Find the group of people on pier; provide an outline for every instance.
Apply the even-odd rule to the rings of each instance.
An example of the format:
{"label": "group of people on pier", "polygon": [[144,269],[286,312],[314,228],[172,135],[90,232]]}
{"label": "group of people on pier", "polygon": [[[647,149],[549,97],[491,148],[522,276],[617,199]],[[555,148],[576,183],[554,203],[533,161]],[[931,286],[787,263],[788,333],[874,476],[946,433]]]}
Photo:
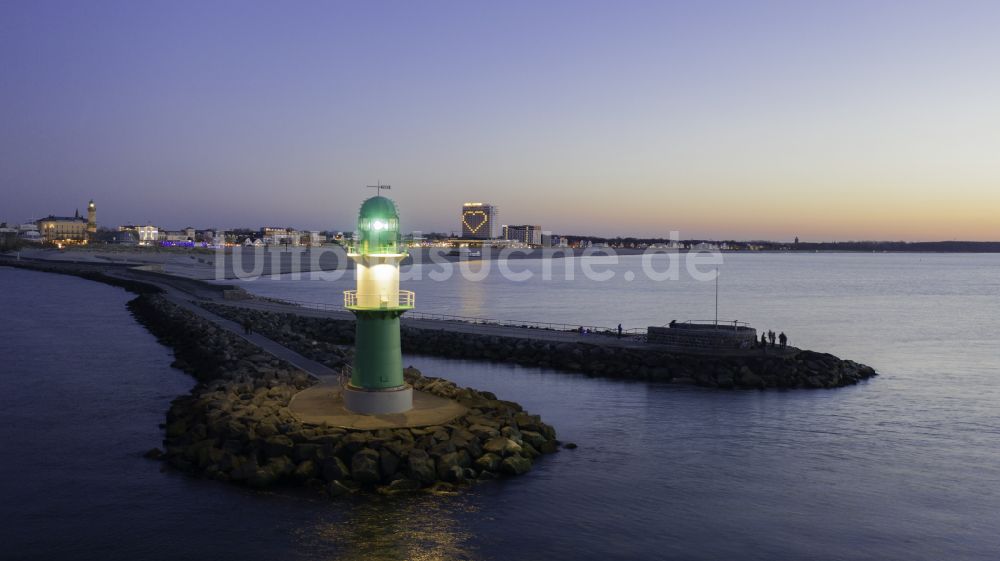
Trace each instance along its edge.
{"label": "group of people on pier", "polygon": [[782,331],[780,334],[776,335],[774,331],[768,331],[766,332],[761,332],[759,347],[764,349],[766,351],[768,344],[773,348],[778,343],[782,349],[786,348],[788,338]]}

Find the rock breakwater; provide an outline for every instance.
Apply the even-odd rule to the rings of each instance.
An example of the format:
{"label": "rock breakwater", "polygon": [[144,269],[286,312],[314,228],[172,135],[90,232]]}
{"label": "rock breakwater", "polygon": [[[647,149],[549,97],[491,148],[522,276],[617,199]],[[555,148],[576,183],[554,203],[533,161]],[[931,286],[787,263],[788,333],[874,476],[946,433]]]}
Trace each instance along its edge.
{"label": "rock breakwater", "polygon": [[[802,350],[785,353],[757,351],[730,355],[689,354],[673,352],[651,345],[645,348],[625,347],[601,344],[597,335],[594,343],[557,342],[518,336],[513,329],[511,336],[484,335],[443,329],[439,330],[409,327],[404,324],[401,331],[403,352],[453,358],[486,360],[557,369],[604,377],[658,381],[718,388],[766,389],[771,388],[835,388],[854,384],[877,375],[872,367],[824,353]],[[354,321],[253,310],[218,304],[205,304],[212,311],[240,322],[248,320],[260,331],[307,356],[315,349],[325,352],[339,345],[352,345],[354,338]],[[314,353],[313,359],[323,361],[323,356]]]}
{"label": "rock breakwater", "polygon": [[[405,376],[415,389],[457,401],[470,410],[447,425],[366,431],[303,424],[287,409],[292,396],[316,381],[290,365],[265,354],[239,337],[157,295],[145,295],[129,303],[133,314],[166,344],[175,349],[176,366],[192,374],[199,381],[189,394],[175,399],[167,415],[164,451],[150,453],[179,469],[216,479],[261,487],[285,484],[308,486],[333,496],[367,490],[388,494],[417,491],[450,492],[471,482],[526,473],[538,457],[559,449],[554,429],[512,402],[500,400],[491,393],[462,388],[446,380],[424,376],[415,369],[406,369]],[[308,345],[313,354],[334,367],[350,359],[350,350],[334,345]]]}

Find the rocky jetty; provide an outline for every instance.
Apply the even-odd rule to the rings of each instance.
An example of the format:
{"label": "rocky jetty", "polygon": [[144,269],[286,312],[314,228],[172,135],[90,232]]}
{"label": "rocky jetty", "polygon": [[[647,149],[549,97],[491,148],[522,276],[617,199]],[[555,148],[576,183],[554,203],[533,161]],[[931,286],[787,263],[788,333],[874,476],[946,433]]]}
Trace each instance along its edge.
{"label": "rocky jetty", "polygon": [[[159,457],[178,469],[216,479],[263,487],[281,484],[304,485],[335,496],[367,490],[388,494],[419,491],[450,492],[476,481],[526,473],[539,456],[559,449],[554,429],[512,402],[500,400],[491,393],[462,388],[449,381],[424,376],[413,368],[406,370],[406,379],[418,390],[458,401],[470,411],[447,425],[367,431],[301,424],[287,409],[291,396],[316,381],[288,364],[261,353],[255,346],[158,296],[146,294],[129,303],[134,315],[165,343],[175,349],[176,366],[194,375],[199,382],[189,394],[174,400],[167,415],[164,451],[150,451],[149,457]],[[334,366],[350,359],[349,348],[309,341],[287,334],[282,340]]]}
{"label": "rocky jetty", "polygon": [[[687,354],[667,351],[652,345],[647,348],[627,348],[600,344],[600,336],[595,336],[595,343],[562,343],[515,336],[489,336],[451,331],[413,328],[403,325],[401,332],[403,352],[455,358],[487,360],[550,368],[612,378],[636,379],[721,388],[765,389],[770,388],[834,388],[855,384],[878,374],[871,367],[829,354],[805,350],[766,354],[760,351],[729,355]],[[249,319],[257,330],[317,360],[324,360],[321,355],[311,353],[313,348],[318,352],[353,343],[354,323],[350,320],[340,320],[252,310],[217,304],[205,304],[212,311],[240,322]]]}

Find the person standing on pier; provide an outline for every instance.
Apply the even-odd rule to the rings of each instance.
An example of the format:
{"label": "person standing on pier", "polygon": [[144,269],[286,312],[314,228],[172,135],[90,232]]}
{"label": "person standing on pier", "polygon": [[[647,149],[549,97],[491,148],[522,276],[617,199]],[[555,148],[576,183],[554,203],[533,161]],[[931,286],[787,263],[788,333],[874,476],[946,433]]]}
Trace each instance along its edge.
{"label": "person standing on pier", "polygon": [[785,332],[781,332],[779,336],[780,347],[783,349],[786,348],[787,342],[787,336],[783,333]]}
{"label": "person standing on pier", "polygon": [[770,346],[774,348],[776,341],[776,335],[773,331],[769,331],[768,333],[768,337],[770,342]]}
{"label": "person standing on pier", "polygon": [[620,322],[617,327],[618,337],[619,338],[623,337],[622,336],[623,328],[622,330],[622,325]]}

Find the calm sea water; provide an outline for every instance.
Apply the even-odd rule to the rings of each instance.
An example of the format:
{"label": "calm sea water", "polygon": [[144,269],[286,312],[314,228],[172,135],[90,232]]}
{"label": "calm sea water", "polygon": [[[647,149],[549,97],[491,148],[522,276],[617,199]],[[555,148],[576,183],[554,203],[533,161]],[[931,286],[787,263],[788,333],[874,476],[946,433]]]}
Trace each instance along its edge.
{"label": "calm sea water", "polygon": [[[561,438],[581,447],[544,458],[528,476],[482,485],[457,497],[370,498],[333,502],[287,493],[261,493],[166,472],[140,454],[161,440],[160,423],[170,400],[193,384],[187,376],[168,367],[172,355],[128,316],[125,291],[77,279],[0,268],[0,438],[4,452],[0,470],[0,541],[5,559],[523,559],[996,560],[1000,552],[1000,255],[774,255],[726,255],[720,287],[720,316],[787,332],[794,343],[874,365],[882,375],[863,385],[831,391],[723,391],[596,379],[539,369],[408,356],[405,360],[423,370],[518,401],[556,426]],[[486,317],[639,327],[714,314],[714,284],[691,281],[650,282],[640,275],[628,282],[625,272],[640,270],[637,256],[610,267],[616,278],[606,282],[576,280],[509,282],[494,272],[481,282],[410,280],[420,310]],[[244,283],[254,292],[300,300],[336,302],[350,280],[336,282],[265,280]],[[524,261],[511,267],[541,272],[541,263]]]}

